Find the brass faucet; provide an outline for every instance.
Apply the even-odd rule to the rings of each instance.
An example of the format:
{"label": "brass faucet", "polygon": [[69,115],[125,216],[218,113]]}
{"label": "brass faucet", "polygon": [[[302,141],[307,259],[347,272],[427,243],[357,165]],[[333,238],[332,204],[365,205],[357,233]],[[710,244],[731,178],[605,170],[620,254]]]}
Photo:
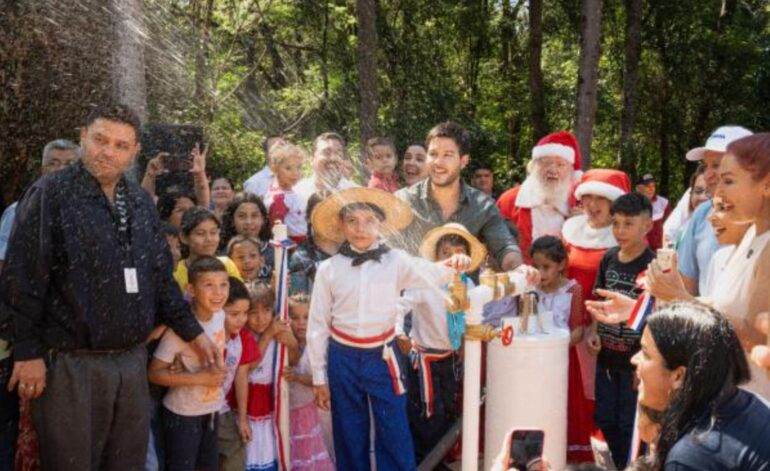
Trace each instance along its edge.
{"label": "brass faucet", "polygon": [[448,286],[448,295],[445,299],[445,307],[449,313],[458,313],[466,311],[469,307],[468,291],[465,283],[462,279],[460,273],[455,273]]}

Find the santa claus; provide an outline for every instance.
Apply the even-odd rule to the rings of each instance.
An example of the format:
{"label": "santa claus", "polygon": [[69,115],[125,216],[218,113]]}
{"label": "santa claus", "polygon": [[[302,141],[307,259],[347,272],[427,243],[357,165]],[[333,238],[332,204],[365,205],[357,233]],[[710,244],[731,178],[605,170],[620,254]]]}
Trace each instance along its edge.
{"label": "santa claus", "polygon": [[497,205],[502,215],[512,222],[519,229],[519,245],[526,263],[530,263],[529,250],[533,240],[544,235],[559,236],[564,222],[569,215],[574,200],[571,196],[574,181],[579,178],[580,162],[580,154],[577,140],[571,132],[560,131],[544,136],[532,150],[532,158],[527,166],[528,176],[522,184],[507,191],[499,198]]}

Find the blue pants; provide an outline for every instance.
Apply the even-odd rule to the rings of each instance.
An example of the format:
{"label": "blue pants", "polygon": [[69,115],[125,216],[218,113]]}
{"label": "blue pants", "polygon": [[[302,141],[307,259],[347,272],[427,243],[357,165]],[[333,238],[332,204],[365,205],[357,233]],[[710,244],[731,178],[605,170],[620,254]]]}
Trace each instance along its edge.
{"label": "blue pants", "polygon": [[371,405],[375,427],[375,454],[378,471],[415,471],[416,467],[412,442],[406,412],[406,395],[395,395],[391,377],[385,362],[382,358],[382,348],[370,349],[353,348],[331,341],[328,350],[328,382],[331,394],[334,443],[338,471],[370,471],[369,444],[370,423],[369,402]]}
{"label": "blue pants", "polygon": [[595,406],[594,419],[596,424],[601,430],[607,442],[617,469],[624,469],[627,463],[631,446],[636,411],[637,393],[633,388],[634,370],[608,369],[597,364],[595,388]]}

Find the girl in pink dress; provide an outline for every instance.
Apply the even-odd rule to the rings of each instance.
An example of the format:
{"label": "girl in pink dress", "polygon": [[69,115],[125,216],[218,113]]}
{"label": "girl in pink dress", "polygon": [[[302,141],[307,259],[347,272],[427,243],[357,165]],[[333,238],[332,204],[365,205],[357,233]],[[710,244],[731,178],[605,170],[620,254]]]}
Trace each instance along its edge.
{"label": "girl in pink dress", "polygon": [[297,293],[289,299],[289,313],[292,330],[299,343],[302,353],[298,362],[285,372],[286,379],[291,383],[290,392],[291,462],[292,471],[333,471],[335,468],[324,440],[322,424],[318,411],[314,403],[311,372],[308,355],[304,349],[309,309],[309,297],[303,293]]}

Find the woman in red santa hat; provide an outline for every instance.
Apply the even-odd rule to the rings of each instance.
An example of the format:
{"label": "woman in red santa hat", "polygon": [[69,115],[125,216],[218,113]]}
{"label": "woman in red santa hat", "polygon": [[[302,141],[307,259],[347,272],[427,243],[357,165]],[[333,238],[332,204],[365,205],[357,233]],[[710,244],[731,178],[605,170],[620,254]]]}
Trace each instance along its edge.
{"label": "woman in red santa hat", "polygon": [[[567,220],[562,226],[562,237],[569,252],[567,277],[576,280],[581,286],[584,301],[596,299],[592,292],[600,262],[606,250],[617,245],[612,232],[612,220],[610,209],[613,201],[620,196],[629,192],[631,184],[630,179],[624,172],[610,169],[592,169],[584,174],[575,189],[574,195],[583,213]],[[568,462],[593,461],[590,443],[590,437],[594,429],[593,419],[594,403],[594,381],[597,351],[592,351],[585,340],[570,348],[568,416]],[[584,317],[584,326],[590,326],[593,322],[587,312]]]}
{"label": "woman in red santa hat", "polygon": [[519,230],[519,244],[526,263],[532,263],[529,259],[529,250],[533,240],[545,235],[559,236],[564,222],[569,215],[573,201],[571,195],[574,181],[579,178],[580,164],[580,154],[578,144],[574,135],[567,131],[559,131],[543,137],[532,150],[532,160],[527,164],[528,175],[522,184],[507,191],[499,198],[497,205],[502,215],[512,222]]}

